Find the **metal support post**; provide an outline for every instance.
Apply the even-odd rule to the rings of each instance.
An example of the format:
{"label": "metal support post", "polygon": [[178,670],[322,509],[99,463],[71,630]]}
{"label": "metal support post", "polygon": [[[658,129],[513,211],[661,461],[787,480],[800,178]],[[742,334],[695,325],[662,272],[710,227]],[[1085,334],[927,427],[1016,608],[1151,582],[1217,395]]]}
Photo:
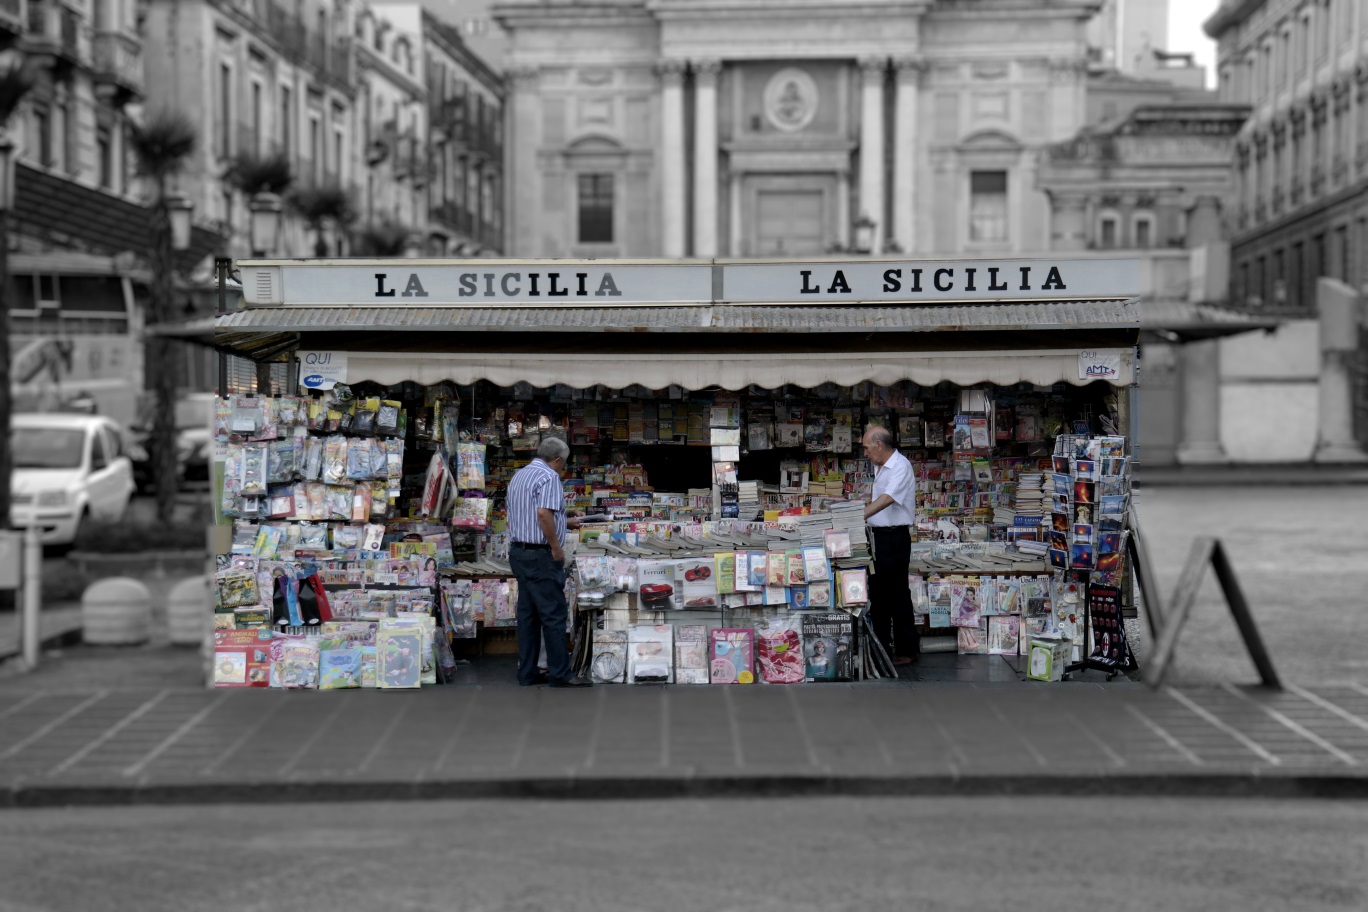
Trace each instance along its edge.
{"label": "metal support post", "polygon": [[40,616],[42,595],[42,547],[38,525],[30,525],[25,531],[24,539],[23,560],[24,567],[22,595],[22,655],[25,667],[29,671],[35,670],[39,663],[41,644]]}

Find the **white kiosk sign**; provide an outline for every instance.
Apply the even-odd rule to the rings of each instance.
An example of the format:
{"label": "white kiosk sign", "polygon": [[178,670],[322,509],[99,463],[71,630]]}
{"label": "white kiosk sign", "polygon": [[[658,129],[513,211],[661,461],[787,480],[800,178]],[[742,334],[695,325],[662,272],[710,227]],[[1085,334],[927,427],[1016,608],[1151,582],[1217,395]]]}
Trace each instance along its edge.
{"label": "white kiosk sign", "polygon": [[880,260],[858,259],[757,262],[709,261],[507,260],[243,261],[244,302],[249,306],[415,307],[599,307],[673,305],[882,303],[907,305],[923,303],[1127,299],[1140,294],[1141,268],[1139,260],[1081,258],[1020,260]]}
{"label": "white kiosk sign", "polygon": [[299,351],[298,356],[301,364],[300,375],[302,385],[308,389],[325,390],[331,389],[338,383],[345,383],[347,379],[348,353],[344,351]]}
{"label": "white kiosk sign", "polygon": [[967,301],[1116,299],[1140,294],[1140,261],[1132,259],[1063,259],[1055,260],[839,261],[830,262],[731,264],[724,265],[723,298],[733,303],[796,303],[871,302],[905,303]]}

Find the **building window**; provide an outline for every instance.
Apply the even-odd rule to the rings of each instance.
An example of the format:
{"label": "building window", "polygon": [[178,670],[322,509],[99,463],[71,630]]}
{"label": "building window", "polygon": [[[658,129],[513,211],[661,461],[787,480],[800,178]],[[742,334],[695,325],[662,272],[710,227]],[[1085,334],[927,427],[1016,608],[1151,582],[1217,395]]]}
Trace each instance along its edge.
{"label": "building window", "polygon": [[216,148],[220,158],[225,159],[231,156],[232,68],[226,64],[221,64],[219,69],[218,108],[216,122]]}
{"label": "building window", "polygon": [[251,88],[251,136],[249,142],[249,147],[252,154],[257,156],[261,155],[262,142],[264,138],[262,127],[263,114],[262,105],[262,84],[253,80]]}
{"label": "building window", "polygon": [[50,114],[47,108],[35,107],[33,111],[33,135],[30,148],[30,156],[44,167],[51,167],[53,163],[52,158],[52,130]]}
{"label": "building window", "polygon": [[973,171],[970,176],[970,241],[981,242],[1005,242],[1008,238],[1007,171]]}
{"label": "building window", "polygon": [[103,189],[112,190],[114,186],[114,154],[111,131],[107,128],[102,127],[97,130],[96,140],[98,163],[99,186]]}
{"label": "building window", "polygon": [[293,151],[292,132],[293,134],[292,93],[290,88],[282,86],[280,92],[280,125],[279,136],[282,154],[288,157],[292,157]]}
{"label": "building window", "polygon": [[310,118],[310,171],[315,185],[321,182],[323,170],[323,149],[320,120],[316,115]]}
{"label": "building window", "polygon": [[1328,52],[1329,42],[1329,28],[1331,20],[1331,0],[1323,0],[1319,10],[1315,12],[1316,30],[1316,61],[1323,61]]}
{"label": "building window", "polygon": [[613,174],[582,174],[577,177],[578,195],[578,237],[580,243],[613,243],[613,214],[614,216]]}
{"label": "building window", "polygon": [[1102,249],[1115,249],[1118,245],[1118,219],[1112,215],[1102,215],[1099,221],[1098,247]]}
{"label": "building window", "polygon": [[1150,249],[1153,245],[1153,219],[1148,216],[1139,216],[1134,222],[1134,247],[1142,249]]}

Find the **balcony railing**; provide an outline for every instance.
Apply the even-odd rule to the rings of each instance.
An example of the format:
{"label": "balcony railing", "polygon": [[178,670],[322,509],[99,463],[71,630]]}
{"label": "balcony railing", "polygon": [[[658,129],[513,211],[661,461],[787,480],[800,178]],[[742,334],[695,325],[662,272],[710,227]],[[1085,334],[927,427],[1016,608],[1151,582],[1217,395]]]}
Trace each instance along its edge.
{"label": "balcony railing", "polygon": [[106,32],[95,35],[93,46],[93,68],[96,83],[112,87],[115,91],[142,97],[144,85],[144,72],[141,42],[131,36],[120,33]]}
{"label": "balcony railing", "polygon": [[35,53],[48,53],[73,63],[79,62],[81,58],[80,37],[80,14],[52,0],[28,0],[28,22],[27,35],[31,51]]}
{"label": "balcony railing", "polygon": [[351,90],[351,67],[352,54],[350,38],[331,42],[327,36],[308,28],[300,18],[287,10],[280,0],[266,0],[260,7],[267,36],[290,60],[304,63],[322,79],[344,90]]}

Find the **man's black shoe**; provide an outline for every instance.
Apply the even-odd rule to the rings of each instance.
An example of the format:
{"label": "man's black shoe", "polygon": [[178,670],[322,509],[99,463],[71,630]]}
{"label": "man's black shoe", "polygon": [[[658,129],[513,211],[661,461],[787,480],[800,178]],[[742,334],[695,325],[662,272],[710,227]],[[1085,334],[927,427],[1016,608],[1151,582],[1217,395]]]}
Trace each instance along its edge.
{"label": "man's black shoe", "polygon": [[549,680],[548,676],[544,674],[539,674],[529,681],[527,682],[519,682],[519,686],[535,686],[547,684]]}
{"label": "man's black shoe", "polygon": [[589,687],[593,684],[588,680],[582,677],[578,677],[563,681],[550,680],[549,686],[553,688],[574,687]]}

